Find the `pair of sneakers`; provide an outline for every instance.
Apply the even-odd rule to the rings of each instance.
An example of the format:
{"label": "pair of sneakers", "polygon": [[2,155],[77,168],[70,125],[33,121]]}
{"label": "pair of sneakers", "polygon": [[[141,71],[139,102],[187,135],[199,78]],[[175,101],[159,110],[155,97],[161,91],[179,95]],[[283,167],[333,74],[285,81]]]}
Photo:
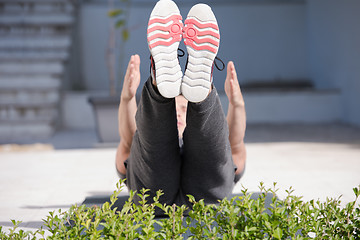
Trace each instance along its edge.
{"label": "pair of sneakers", "polygon": [[[212,74],[214,61],[218,51],[220,40],[220,36],[217,21],[210,7],[205,4],[198,4],[192,7],[189,12],[187,18],[183,24],[179,9],[175,3],[171,0],[160,0],[156,4],[151,13],[148,25],[147,35],[147,39],[152,58],[152,76],[161,95],[167,98],[173,98],[181,94],[190,102],[202,102],[208,95],[212,86]],[[183,37],[188,53],[188,60],[184,76],[179,65],[177,50]]]}

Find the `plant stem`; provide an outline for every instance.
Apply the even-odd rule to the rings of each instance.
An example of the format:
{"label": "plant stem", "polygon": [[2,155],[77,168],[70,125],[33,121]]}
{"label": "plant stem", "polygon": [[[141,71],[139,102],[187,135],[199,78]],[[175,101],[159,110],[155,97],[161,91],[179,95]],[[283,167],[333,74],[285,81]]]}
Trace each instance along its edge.
{"label": "plant stem", "polygon": [[[115,32],[115,28],[113,20],[109,20],[109,33],[108,46],[106,56],[107,63],[109,74],[109,80],[110,96],[115,96],[116,92],[115,83],[115,72],[114,67],[116,58],[115,57],[115,47],[116,39]],[[109,0],[108,3],[109,10],[113,9],[114,5],[114,0]]]}
{"label": "plant stem", "polygon": [[[122,79],[124,79],[124,74],[125,76],[123,69],[125,54],[125,45],[126,41],[121,37],[120,36],[119,51],[119,58],[118,71],[119,85],[119,92],[121,92],[122,88]],[[130,16],[131,3],[132,1],[128,0],[130,1],[126,1],[126,6],[125,17],[126,21],[125,24],[124,29],[128,29],[128,20]],[[121,32],[118,33],[121,34]]]}

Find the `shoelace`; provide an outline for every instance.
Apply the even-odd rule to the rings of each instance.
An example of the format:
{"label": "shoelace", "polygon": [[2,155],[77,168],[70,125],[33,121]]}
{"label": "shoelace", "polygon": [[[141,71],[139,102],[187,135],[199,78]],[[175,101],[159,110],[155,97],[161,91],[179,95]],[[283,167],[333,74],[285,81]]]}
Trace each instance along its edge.
{"label": "shoelace", "polygon": [[[225,68],[225,64],[221,59],[216,56],[214,62],[214,64],[219,71],[223,71]],[[217,63],[216,61],[219,61],[222,65],[222,67],[220,68]]]}
{"label": "shoelace", "polygon": [[[214,65],[212,66],[216,65],[215,66],[219,71],[223,71],[225,68],[225,64],[220,58],[216,56],[214,60]],[[220,68],[218,65],[216,61],[219,61],[220,62],[222,66]],[[185,68],[186,70],[188,63],[188,59],[186,62]],[[177,49],[180,50],[183,52],[183,55],[180,57],[184,56],[185,53],[184,52],[182,49]]]}
{"label": "shoelace", "polygon": [[178,57],[183,57],[185,55],[185,51],[179,48],[178,49],[179,52],[180,50],[181,54],[178,53]]}

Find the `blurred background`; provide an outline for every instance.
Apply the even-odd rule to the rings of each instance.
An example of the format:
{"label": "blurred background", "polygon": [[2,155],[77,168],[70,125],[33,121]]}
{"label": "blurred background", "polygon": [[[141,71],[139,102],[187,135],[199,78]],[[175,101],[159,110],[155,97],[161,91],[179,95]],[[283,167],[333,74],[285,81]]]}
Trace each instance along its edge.
{"label": "blurred background", "polygon": [[[149,77],[149,52],[146,40],[146,33],[148,17],[156,1],[134,0],[130,1],[108,0],[0,0],[0,144],[14,143],[51,142],[57,147],[93,147],[95,143],[117,142],[116,110],[122,85],[122,79],[129,57],[136,53],[140,55],[142,61],[141,65],[142,83]],[[210,4],[219,22],[221,34],[221,43],[218,55],[225,63],[232,59],[235,63],[245,99],[249,126],[262,124],[301,126],[314,124],[319,127],[339,125],[358,128],[360,124],[360,27],[360,2],[356,0],[215,0],[202,2]],[[102,99],[101,104],[105,104],[105,98],[110,95],[110,89],[116,93],[112,100],[113,110],[107,109],[110,120],[101,120],[95,112],[94,97]],[[223,85],[226,73],[215,70],[214,81],[219,92],[226,112],[227,102],[223,90]],[[177,2],[184,19],[195,0],[178,0]],[[100,134],[97,125],[104,121],[114,136],[107,138]],[[86,139],[62,144],[65,137]],[[108,11],[121,9],[116,17],[109,17]],[[183,69],[187,60],[184,56],[180,61]],[[182,43],[179,47],[186,50]]]}

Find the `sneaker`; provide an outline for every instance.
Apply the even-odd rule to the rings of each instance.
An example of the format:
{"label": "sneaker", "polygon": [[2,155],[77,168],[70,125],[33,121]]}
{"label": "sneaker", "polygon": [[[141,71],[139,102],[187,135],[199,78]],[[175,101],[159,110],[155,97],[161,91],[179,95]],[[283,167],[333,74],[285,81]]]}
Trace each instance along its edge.
{"label": "sneaker", "polygon": [[179,95],[181,90],[182,72],[179,64],[177,50],[182,37],[183,24],[179,9],[173,1],[169,0],[160,0],[156,4],[151,13],[148,25],[147,34],[147,39],[150,52],[153,59],[153,71],[152,76],[161,95],[167,98],[173,98]]}
{"label": "sneaker", "polygon": [[218,51],[220,40],[220,35],[217,21],[214,14],[209,6],[205,4],[197,4],[191,8],[185,21],[185,26],[183,30],[184,42],[186,46],[188,54],[188,60],[181,87],[182,94],[189,102],[202,102],[208,95],[212,86],[212,74],[214,61]]}

